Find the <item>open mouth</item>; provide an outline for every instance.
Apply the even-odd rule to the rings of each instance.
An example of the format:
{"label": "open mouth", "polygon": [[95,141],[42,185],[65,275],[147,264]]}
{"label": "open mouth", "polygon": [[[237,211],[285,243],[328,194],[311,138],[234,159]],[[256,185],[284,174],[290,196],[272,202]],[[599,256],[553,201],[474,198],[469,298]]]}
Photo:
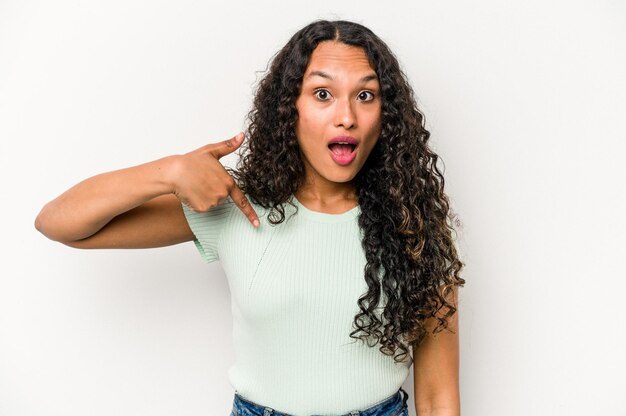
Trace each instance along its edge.
{"label": "open mouth", "polygon": [[351,144],[342,144],[335,143],[328,145],[330,156],[336,163],[340,165],[345,166],[349,165],[356,157],[356,149],[357,145]]}
{"label": "open mouth", "polygon": [[357,146],[353,144],[345,144],[333,143],[329,145],[328,146],[328,147],[333,153],[334,154],[339,156],[344,155],[348,155],[352,153],[355,149]]}

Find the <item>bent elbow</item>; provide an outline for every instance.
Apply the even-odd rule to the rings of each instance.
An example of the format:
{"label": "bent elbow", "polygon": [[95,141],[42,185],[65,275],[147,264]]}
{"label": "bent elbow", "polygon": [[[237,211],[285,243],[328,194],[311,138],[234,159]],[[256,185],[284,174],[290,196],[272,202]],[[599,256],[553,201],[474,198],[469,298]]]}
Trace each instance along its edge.
{"label": "bent elbow", "polygon": [[54,231],[54,222],[50,220],[48,213],[47,215],[46,207],[44,207],[35,218],[34,224],[34,228],[50,240],[62,243],[66,245],[70,245]]}
{"label": "bent elbow", "polygon": [[47,237],[50,238],[50,237],[47,231],[47,223],[45,217],[45,206],[39,213],[35,219],[34,224],[35,229]]}

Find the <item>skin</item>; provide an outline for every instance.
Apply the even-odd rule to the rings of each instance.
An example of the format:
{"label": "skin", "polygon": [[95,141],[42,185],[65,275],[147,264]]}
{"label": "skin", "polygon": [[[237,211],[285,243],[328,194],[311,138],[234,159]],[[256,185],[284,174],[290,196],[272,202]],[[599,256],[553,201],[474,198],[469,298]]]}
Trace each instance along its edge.
{"label": "skin", "polygon": [[[300,94],[296,101],[298,119],[296,125],[296,135],[300,146],[305,169],[305,184],[295,193],[298,200],[312,210],[334,214],[344,212],[356,206],[357,202],[354,178],[363,166],[377,141],[381,130],[381,110],[380,87],[375,71],[370,65],[364,49],[333,41],[326,41],[320,43],[313,52],[304,75]],[[330,156],[327,144],[334,136],[353,136],[359,143],[356,149],[356,158],[349,164],[344,166],[337,164]]]}
{"label": "skin", "polygon": [[48,238],[72,247],[89,249],[104,248],[146,248],[161,247],[193,240],[194,236],[188,225],[181,206],[181,201],[197,212],[206,211],[230,195],[237,206],[251,222],[259,218],[247,199],[220,162],[220,158],[236,150],[243,142],[243,133],[230,139],[209,144],[182,155],[175,155],[127,168],[104,173],[85,179],[45,205],[35,219],[35,227]]}
{"label": "skin", "polygon": [[[45,205],[35,220],[35,227],[50,239],[78,248],[137,248],[160,247],[193,240],[194,236],[188,225],[180,204],[184,202],[196,211],[206,211],[229,195],[251,223],[259,218],[233,179],[219,162],[219,158],[236,150],[243,141],[243,134],[230,139],[207,145],[183,155],[174,155],[133,167],[105,173],[84,180]],[[377,141],[381,130],[381,113],[380,86],[363,50],[332,41],[320,43],[311,56],[296,103],[299,117],[296,126],[296,133],[305,167],[305,183],[296,193],[298,200],[312,210],[333,214],[342,213],[356,206],[357,202],[354,178],[364,164]],[[459,368],[458,313],[449,321],[454,334],[447,331],[428,336],[420,346],[413,346],[414,366],[415,406],[418,415],[460,415],[458,376]],[[354,136],[359,142],[355,160],[346,166],[337,165],[329,156],[328,141],[338,135]],[[427,327],[434,327],[435,321],[427,321]],[[451,295],[456,303],[455,290]]]}
{"label": "skin", "polygon": [[[458,290],[456,286],[446,297],[447,301],[457,306],[457,312],[448,320],[448,328],[455,333],[452,333],[446,329],[436,334],[429,334],[419,346],[413,345],[414,400],[417,416],[427,415],[432,416],[460,416],[459,366],[458,303]],[[438,323],[432,318],[426,321],[426,327],[431,332]]]}

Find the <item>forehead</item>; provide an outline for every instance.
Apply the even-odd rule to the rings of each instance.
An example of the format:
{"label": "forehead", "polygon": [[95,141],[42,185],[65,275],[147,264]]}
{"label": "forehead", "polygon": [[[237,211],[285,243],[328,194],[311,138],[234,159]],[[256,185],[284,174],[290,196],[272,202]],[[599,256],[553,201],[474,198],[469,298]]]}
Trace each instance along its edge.
{"label": "forehead", "polygon": [[331,73],[348,72],[368,73],[375,72],[370,65],[366,52],[363,48],[351,46],[346,44],[334,41],[325,41],[319,43],[312,53],[309,63],[304,75],[305,77],[312,72],[317,70]]}

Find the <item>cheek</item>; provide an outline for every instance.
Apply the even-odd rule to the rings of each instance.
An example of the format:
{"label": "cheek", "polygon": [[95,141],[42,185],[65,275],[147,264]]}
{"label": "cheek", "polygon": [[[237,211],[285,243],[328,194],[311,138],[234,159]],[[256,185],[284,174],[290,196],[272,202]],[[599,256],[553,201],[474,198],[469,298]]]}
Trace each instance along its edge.
{"label": "cheek", "polygon": [[297,100],[296,103],[297,118],[296,120],[295,127],[298,138],[300,138],[301,133],[307,132],[306,131],[308,123],[308,119],[305,107],[304,109],[302,103]]}
{"label": "cheek", "polygon": [[327,117],[328,116],[327,111],[322,111],[313,104],[304,100],[301,102],[296,104],[296,108],[298,112],[298,123],[303,132],[307,131],[310,133],[317,130],[326,123],[328,122]]}
{"label": "cheek", "polygon": [[309,137],[312,132],[315,128],[315,119],[311,117],[305,113],[300,113],[297,121],[296,122],[296,130],[298,135],[304,135],[304,138]]}
{"label": "cheek", "polygon": [[382,123],[379,119],[376,124],[376,136],[378,137],[380,134],[382,130]]}
{"label": "cheek", "polygon": [[381,118],[380,113],[377,113],[373,115],[371,122],[371,129],[377,137],[379,135],[382,129],[382,122]]}

